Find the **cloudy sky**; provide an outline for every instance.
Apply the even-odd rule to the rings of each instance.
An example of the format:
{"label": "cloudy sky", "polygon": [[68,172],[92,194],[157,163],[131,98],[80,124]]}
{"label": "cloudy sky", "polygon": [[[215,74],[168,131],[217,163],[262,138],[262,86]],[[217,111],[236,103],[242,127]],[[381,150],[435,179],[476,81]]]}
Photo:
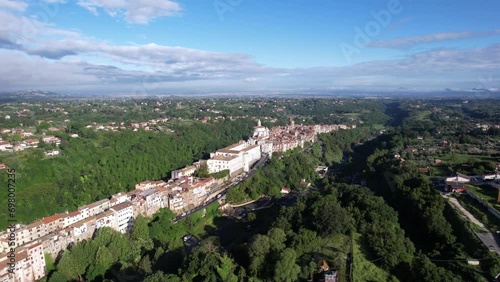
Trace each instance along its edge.
{"label": "cloudy sky", "polygon": [[310,0],[111,0],[0,0],[0,91],[7,91],[34,88],[71,94],[151,94],[225,92],[295,92],[315,90],[395,91],[400,89],[420,91],[451,89],[463,90],[474,88],[500,89],[500,2],[496,0],[466,1],[360,0],[356,1]]}

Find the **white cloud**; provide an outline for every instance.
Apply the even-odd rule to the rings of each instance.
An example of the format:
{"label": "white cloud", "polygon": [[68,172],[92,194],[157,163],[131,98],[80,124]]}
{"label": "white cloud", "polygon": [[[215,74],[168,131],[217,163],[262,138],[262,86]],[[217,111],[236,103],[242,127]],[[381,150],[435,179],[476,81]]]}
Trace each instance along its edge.
{"label": "white cloud", "polygon": [[4,0],[0,0],[0,9],[4,9],[20,12],[24,12],[28,5],[26,3],[17,1]]}
{"label": "white cloud", "polygon": [[474,49],[436,49],[419,53],[398,60],[372,61],[344,67],[326,67],[283,69],[264,66],[256,62],[252,56],[247,54],[214,52],[177,46],[166,46],[153,43],[140,45],[115,45],[89,37],[77,32],[58,28],[38,20],[0,10],[0,60],[5,67],[0,69],[0,84],[3,90],[29,88],[39,88],[64,91],[75,89],[88,92],[94,89],[102,89],[107,92],[134,92],[157,93],[164,90],[225,91],[247,90],[302,89],[308,87],[318,89],[397,89],[401,87],[413,89],[431,88],[435,89],[476,87],[480,83],[479,76],[492,77],[487,84],[487,88],[500,88],[500,81],[496,74],[500,73],[500,44]]}
{"label": "white cloud", "polygon": [[100,9],[104,10],[109,15],[113,17],[118,16],[124,16],[129,23],[140,24],[146,24],[157,18],[169,16],[179,15],[182,10],[180,5],[176,2],[169,0],[79,0],[77,3],[88,10],[95,15],[98,15]]}
{"label": "white cloud", "polygon": [[500,34],[500,29],[496,30],[486,31],[474,31],[452,32],[445,32],[419,36],[399,38],[371,42],[366,46],[373,47],[385,48],[404,49],[408,49],[415,46],[426,43],[439,42],[453,40],[488,36]]}

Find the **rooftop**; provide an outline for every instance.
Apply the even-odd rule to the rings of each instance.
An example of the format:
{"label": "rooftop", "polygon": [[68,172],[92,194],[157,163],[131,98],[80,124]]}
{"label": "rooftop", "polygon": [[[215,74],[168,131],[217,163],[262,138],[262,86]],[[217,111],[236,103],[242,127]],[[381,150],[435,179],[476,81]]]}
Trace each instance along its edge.
{"label": "rooftop", "polygon": [[62,219],[61,215],[59,214],[55,214],[57,215],[51,215],[53,216],[46,217],[41,220],[43,223],[48,224],[55,221]]}
{"label": "rooftop", "polygon": [[126,201],[122,203],[115,206],[110,209],[112,209],[116,211],[119,211],[133,206],[133,205],[130,201]]}
{"label": "rooftop", "polygon": [[211,160],[228,161],[233,160],[239,157],[237,155],[229,156],[226,157],[226,156],[217,155],[213,157],[212,156]]}

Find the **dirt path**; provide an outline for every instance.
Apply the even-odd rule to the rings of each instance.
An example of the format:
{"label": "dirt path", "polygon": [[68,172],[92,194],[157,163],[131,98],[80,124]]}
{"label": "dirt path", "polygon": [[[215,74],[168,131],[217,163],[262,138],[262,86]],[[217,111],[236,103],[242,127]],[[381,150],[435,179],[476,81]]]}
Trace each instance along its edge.
{"label": "dirt path", "polygon": [[486,228],[483,223],[478,220],[468,211],[462,206],[456,198],[450,197],[444,197],[447,198],[450,202],[450,203],[456,207],[472,222],[477,225],[486,230]]}

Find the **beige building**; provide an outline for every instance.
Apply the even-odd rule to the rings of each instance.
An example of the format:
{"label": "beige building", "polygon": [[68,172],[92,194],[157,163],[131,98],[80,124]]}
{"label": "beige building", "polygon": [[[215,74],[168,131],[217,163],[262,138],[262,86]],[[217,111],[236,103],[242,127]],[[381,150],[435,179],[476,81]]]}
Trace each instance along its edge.
{"label": "beige building", "polygon": [[38,241],[23,248],[16,253],[14,258],[9,257],[10,253],[0,255],[0,282],[29,282],[41,279],[45,274],[45,261],[42,243]]}
{"label": "beige building", "polygon": [[44,223],[48,233],[54,232],[63,228],[64,226],[64,218],[60,215],[62,214],[57,214],[52,216],[44,218],[41,221]]}
{"label": "beige building", "polygon": [[172,171],[171,175],[171,179],[175,179],[173,180],[186,176],[192,176],[196,171],[199,168],[200,164],[201,163],[197,162],[193,164],[184,168],[178,170]]}
{"label": "beige building", "polygon": [[48,234],[47,228],[43,222],[39,220],[40,221],[35,221],[31,223],[26,226],[21,225],[17,225],[16,238],[16,242],[17,246],[21,246],[33,241],[41,238]]}

